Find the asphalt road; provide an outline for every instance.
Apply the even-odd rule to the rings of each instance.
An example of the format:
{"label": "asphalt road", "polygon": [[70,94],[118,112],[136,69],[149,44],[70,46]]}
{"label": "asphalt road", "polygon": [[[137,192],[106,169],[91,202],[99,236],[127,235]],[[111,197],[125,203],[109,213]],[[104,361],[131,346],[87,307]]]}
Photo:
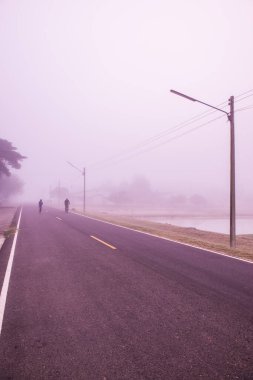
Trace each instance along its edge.
{"label": "asphalt road", "polygon": [[[168,241],[73,214],[68,214],[52,209],[44,210],[40,216],[36,208],[26,206],[23,210],[10,281],[0,340],[0,379],[18,380],[63,379],[86,380],[137,379],[238,379],[249,380],[253,378],[253,265],[248,263]],[[8,240],[2,248],[0,255],[0,283],[1,287],[10,250]],[[106,242],[109,246],[96,239]]]}

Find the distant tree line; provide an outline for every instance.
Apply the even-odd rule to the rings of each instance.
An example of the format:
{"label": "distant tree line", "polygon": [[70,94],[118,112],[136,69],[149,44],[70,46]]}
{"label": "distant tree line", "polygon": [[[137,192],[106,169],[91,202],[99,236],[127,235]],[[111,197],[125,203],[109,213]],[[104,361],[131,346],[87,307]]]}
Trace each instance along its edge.
{"label": "distant tree line", "polygon": [[133,179],[133,181],[129,183],[126,182],[119,185],[108,190],[107,200],[112,206],[124,208],[133,206],[136,209],[163,209],[169,212],[180,211],[185,211],[189,212],[193,211],[197,212],[205,209],[209,207],[207,199],[199,194],[188,195],[188,196],[178,193],[174,194],[166,191],[166,193],[153,190],[148,180],[144,176],[140,176]]}

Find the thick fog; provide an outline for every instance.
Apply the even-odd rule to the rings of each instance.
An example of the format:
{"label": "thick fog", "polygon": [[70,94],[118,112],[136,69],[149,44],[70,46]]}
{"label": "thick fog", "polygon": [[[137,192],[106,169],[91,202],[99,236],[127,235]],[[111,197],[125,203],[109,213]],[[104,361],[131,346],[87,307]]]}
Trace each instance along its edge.
{"label": "thick fog", "polygon": [[[180,203],[180,197],[191,197],[193,205],[208,202],[209,208],[229,208],[229,164],[230,128],[226,115],[200,104],[172,94],[171,88],[228,111],[228,98],[235,95],[236,188],[238,212],[253,212],[252,148],[253,136],[253,58],[252,47],[253,25],[253,0],[121,0],[22,0],[0,0],[0,112],[1,138],[11,141],[21,154],[27,156],[20,170],[12,171],[25,183],[21,200],[38,201],[41,197],[46,203],[55,189],[61,187],[68,189],[70,198],[82,194],[83,177],[69,162],[81,169],[86,168],[87,207],[104,199],[112,204],[121,194],[135,192],[137,203],[145,198],[145,192],[151,191],[154,199],[167,196]],[[147,203],[152,203],[147,196]]]}

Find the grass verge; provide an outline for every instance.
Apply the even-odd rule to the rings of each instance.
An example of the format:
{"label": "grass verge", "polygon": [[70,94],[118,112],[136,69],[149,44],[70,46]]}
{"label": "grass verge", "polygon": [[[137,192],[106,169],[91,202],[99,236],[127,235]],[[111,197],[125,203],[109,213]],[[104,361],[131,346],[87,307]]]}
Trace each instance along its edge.
{"label": "grass verge", "polygon": [[170,239],[179,242],[214,251],[253,262],[253,235],[237,235],[237,241],[236,248],[230,248],[229,243],[229,235],[225,234],[199,230],[195,228],[187,228],[175,226],[170,224],[151,222],[152,221],[141,220],[130,216],[118,215],[103,213],[88,213],[85,215],[95,218],[122,226]]}

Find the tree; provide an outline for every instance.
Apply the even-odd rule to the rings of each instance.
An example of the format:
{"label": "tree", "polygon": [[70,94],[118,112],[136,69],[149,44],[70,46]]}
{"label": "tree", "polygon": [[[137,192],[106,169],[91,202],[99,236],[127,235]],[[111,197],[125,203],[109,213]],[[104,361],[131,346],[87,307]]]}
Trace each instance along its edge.
{"label": "tree", "polygon": [[154,195],[152,189],[151,191],[151,186],[148,180],[143,176],[136,176],[133,180],[129,187],[130,197],[131,195],[132,199],[138,202],[143,202],[152,200],[153,196]]}
{"label": "tree", "polygon": [[22,192],[23,187],[23,183],[22,182],[19,178],[14,175],[10,176],[6,176],[0,177],[0,205],[4,200],[4,202],[8,200],[11,197]]}
{"label": "tree", "polygon": [[126,182],[122,183],[116,188],[112,190],[108,198],[108,200],[120,206],[133,204],[135,205],[139,205],[143,206],[147,205],[149,206],[151,202],[154,202],[154,194],[152,190],[149,182],[144,176],[139,176],[134,178],[130,184]]}
{"label": "tree", "polygon": [[21,166],[20,161],[21,161],[27,157],[23,156],[18,152],[17,153],[17,148],[12,145],[12,143],[6,140],[2,139],[0,139],[0,178],[4,173],[4,175],[9,176],[11,175],[9,168],[10,165],[12,168],[19,169]]}
{"label": "tree", "polygon": [[67,188],[59,186],[55,187],[55,188],[50,190],[50,197],[53,198],[57,199],[61,199],[65,198],[69,196],[69,190]]}

